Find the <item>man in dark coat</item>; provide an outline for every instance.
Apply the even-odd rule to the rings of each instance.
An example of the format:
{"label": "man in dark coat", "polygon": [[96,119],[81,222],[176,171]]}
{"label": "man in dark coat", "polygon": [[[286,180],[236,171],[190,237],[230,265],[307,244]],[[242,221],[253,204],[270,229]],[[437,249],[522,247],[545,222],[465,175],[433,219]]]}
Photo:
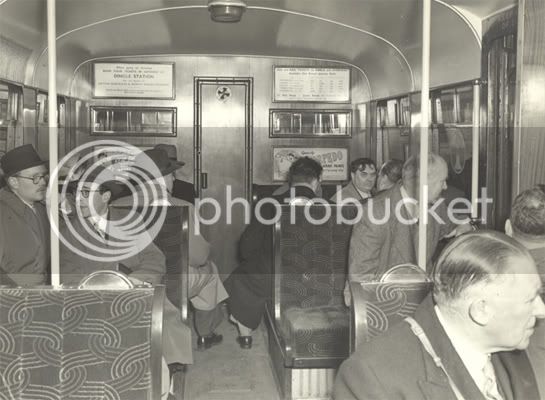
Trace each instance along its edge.
{"label": "man in dark coat", "polygon": [[[511,236],[529,250],[536,263],[541,279],[545,284],[545,192],[541,187],[537,186],[536,187],[522,192],[516,197],[513,203],[510,217],[506,222],[505,230],[508,235]],[[538,382],[542,396],[545,400],[545,320],[540,320],[536,326],[536,330],[530,341],[528,353],[533,366],[536,372],[536,376],[542,378]]]}
{"label": "man in dark coat", "polygon": [[333,396],[335,400],[437,399],[454,400],[459,399],[484,400],[539,399],[536,379],[526,352],[537,318],[545,318],[545,306],[539,294],[541,284],[534,261],[526,249],[512,239],[498,232],[480,231],[463,235],[447,246],[439,258],[434,275],[434,291],[417,309],[413,321],[403,321],[359,348],[341,367],[336,378]]}
{"label": "man in dark coat", "polygon": [[272,283],[272,230],[275,217],[280,215],[279,204],[303,204],[317,197],[316,193],[320,185],[322,168],[318,162],[308,157],[303,157],[295,161],[291,166],[288,172],[288,179],[291,183],[290,191],[282,195],[269,199],[269,203],[263,202],[263,207],[258,204],[251,222],[242,234],[239,245],[240,264],[226,281],[225,285],[229,295],[230,320],[238,326],[240,336],[236,340],[242,348],[251,348],[252,342],[251,332],[258,327],[264,313],[266,301],[271,297]]}
{"label": "man in dark coat", "polygon": [[49,176],[44,162],[36,152],[32,145],[28,144],[8,151],[1,160],[1,165],[7,185],[0,190],[0,284],[21,285],[42,285],[48,283],[48,270],[50,258],[49,229],[49,223],[45,207],[42,202],[45,198]]}
{"label": "man in dark coat", "polygon": [[[181,178],[181,167],[174,172],[175,179],[173,183],[172,192],[172,196],[176,198],[184,200],[194,205],[196,197],[197,197],[194,186],[193,184],[182,179]],[[178,161],[177,156],[177,149],[175,145],[165,144],[157,144],[154,148],[166,151],[170,160],[175,163],[181,166],[186,164],[182,161]]]}

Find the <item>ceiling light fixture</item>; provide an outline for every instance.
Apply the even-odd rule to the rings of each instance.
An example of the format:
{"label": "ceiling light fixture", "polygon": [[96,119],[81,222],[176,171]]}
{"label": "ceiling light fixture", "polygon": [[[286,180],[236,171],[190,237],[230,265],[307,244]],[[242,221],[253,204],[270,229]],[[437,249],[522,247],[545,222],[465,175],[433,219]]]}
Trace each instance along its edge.
{"label": "ceiling light fixture", "polygon": [[246,3],[242,0],[208,0],[208,9],[211,14],[211,19],[216,22],[239,22],[244,12],[247,7]]}

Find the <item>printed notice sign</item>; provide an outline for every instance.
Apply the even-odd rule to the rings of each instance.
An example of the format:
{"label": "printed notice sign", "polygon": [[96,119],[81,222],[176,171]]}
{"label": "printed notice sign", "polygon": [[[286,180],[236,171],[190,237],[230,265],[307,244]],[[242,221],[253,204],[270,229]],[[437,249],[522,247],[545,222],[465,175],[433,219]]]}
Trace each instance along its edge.
{"label": "printed notice sign", "polygon": [[160,63],[94,63],[94,76],[93,97],[98,98],[110,97],[121,98],[141,98],[174,99],[174,66],[171,62],[166,64]]}
{"label": "printed notice sign", "polygon": [[350,102],[350,68],[317,68],[295,67],[274,67],[274,101],[306,102]]}
{"label": "printed notice sign", "polygon": [[294,161],[301,157],[309,157],[319,161],[323,168],[322,177],[322,181],[342,181],[347,179],[348,171],[348,152],[346,148],[316,148],[294,147],[273,147],[273,181],[286,181],[289,168]]}

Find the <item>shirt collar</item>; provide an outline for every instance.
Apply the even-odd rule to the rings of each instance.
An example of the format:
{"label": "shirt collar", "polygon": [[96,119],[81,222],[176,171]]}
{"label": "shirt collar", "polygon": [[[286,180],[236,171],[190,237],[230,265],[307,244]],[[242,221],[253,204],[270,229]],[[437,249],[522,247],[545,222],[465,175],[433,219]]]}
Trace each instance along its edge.
{"label": "shirt collar", "polygon": [[35,213],[36,211],[33,203],[30,203],[26,201],[21,197],[14,191],[11,192],[21,201],[21,202],[27,206]]}
{"label": "shirt collar", "polygon": [[485,385],[486,379],[483,373],[483,369],[489,359],[490,355],[481,350],[465,337],[445,319],[437,305],[435,305],[434,310],[440,323],[446,332],[449,339],[463,363],[469,373],[478,387],[482,391]]}
{"label": "shirt collar", "polygon": [[354,187],[359,194],[362,200],[366,199],[370,197],[371,197],[370,193],[365,192],[361,191],[354,183]]}
{"label": "shirt collar", "polygon": [[103,233],[107,233],[107,223],[108,225],[107,213],[103,215],[93,215],[88,217],[89,222]]}

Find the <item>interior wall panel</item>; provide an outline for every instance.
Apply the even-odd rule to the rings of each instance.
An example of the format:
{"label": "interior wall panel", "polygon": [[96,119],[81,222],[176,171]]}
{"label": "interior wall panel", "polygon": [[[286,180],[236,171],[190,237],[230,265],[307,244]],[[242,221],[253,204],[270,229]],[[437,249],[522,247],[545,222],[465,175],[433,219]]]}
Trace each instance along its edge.
{"label": "interior wall panel", "polygon": [[[138,106],[177,107],[177,137],[124,137],[127,142],[141,146],[152,146],[160,142],[178,145],[178,158],[187,163],[181,171],[187,181],[193,182],[193,153],[194,95],[193,91],[194,77],[253,77],[254,87],[253,167],[254,173],[253,184],[272,184],[272,146],[341,147],[348,147],[350,159],[361,157],[369,151],[365,149],[365,130],[355,128],[356,105],[369,100],[370,96],[367,83],[363,75],[353,67],[351,73],[351,102],[347,104],[325,103],[291,103],[287,102],[277,103],[273,102],[273,66],[303,66],[338,67],[346,64],[313,60],[260,57],[242,57],[178,56],[174,57],[151,57],[143,59],[126,58],[122,61],[161,62],[174,61],[175,71],[176,98],[172,100],[92,99],[92,63],[87,64],[78,70],[71,87],[70,97],[89,99],[89,106]],[[270,108],[293,109],[352,109],[353,136],[349,138],[283,139],[269,138],[269,112]],[[107,137],[91,136],[88,124],[86,135],[79,130],[77,144]]]}
{"label": "interior wall panel", "polygon": [[545,153],[545,2],[541,0],[521,0],[519,6],[519,22],[517,58],[519,62],[517,66],[517,81],[518,85],[517,102],[515,117],[515,141],[516,145],[514,165],[515,181],[513,187],[514,195],[539,183],[545,183],[545,164],[543,160]]}

